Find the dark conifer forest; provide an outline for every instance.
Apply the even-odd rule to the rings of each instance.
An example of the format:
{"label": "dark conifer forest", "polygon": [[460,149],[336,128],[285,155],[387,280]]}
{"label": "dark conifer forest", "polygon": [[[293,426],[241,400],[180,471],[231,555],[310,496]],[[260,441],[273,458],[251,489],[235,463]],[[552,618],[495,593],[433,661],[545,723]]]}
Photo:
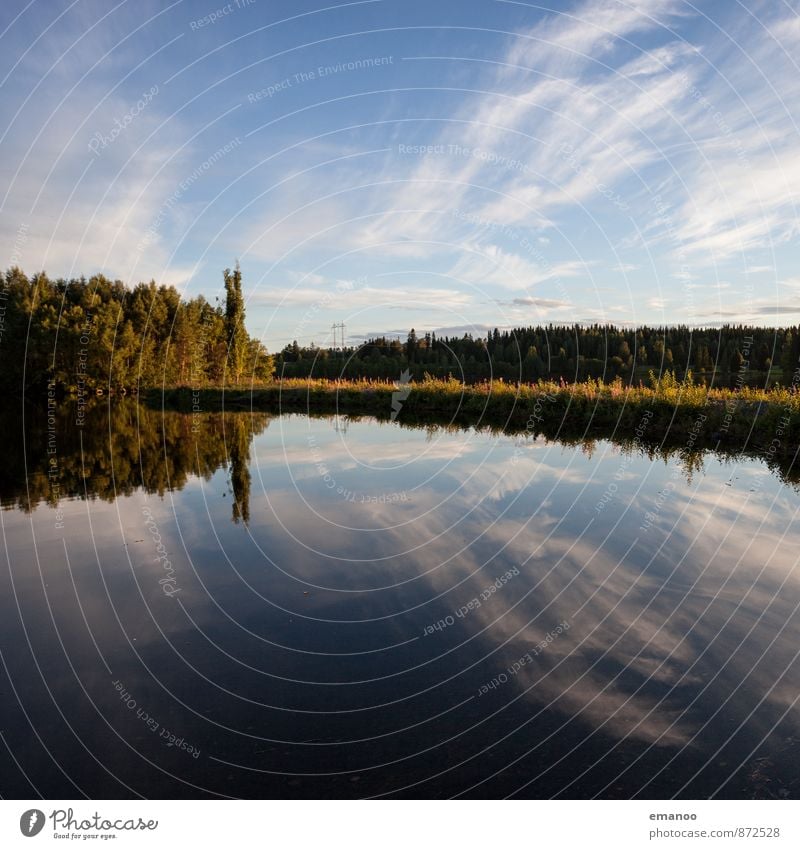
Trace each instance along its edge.
{"label": "dark conifer forest", "polygon": [[340,350],[301,347],[295,342],[278,353],[275,364],[283,377],[360,378],[396,379],[405,368],[416,381],[427,374],[441,379],[451,376],[468,384],[491,379],[526,382],[555,379],[573,383],[596,378],[609,382],[619,377],[625,382],[647,382],[651,370],[657,375],[672,372],[682,380],[690,370],[695,380],[718,386],[754,385],[767,386],[780,381],[785,373],[789,383],[800,353],[797,327],[782,328],[727,325],[715,328],[696,328],[683,325],[667,327],[622,327],[598,324],[531,326],[491,332],[484,336],[439,337],[434,333],[419,335],[412,329],[406,339],[377,338]]}

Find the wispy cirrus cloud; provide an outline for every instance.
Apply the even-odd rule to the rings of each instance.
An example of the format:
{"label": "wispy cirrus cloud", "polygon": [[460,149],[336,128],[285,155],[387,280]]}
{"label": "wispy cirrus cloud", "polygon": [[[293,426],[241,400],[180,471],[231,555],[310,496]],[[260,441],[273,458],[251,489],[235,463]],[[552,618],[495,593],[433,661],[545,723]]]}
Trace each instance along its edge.
{"label": "wispy cirrus cloud", "polygon": [[[363,327],[401,324],[393,300],[405,299],[407,320],[421,326],[423,310],[449,309],[460,318],[429,320],[425,325],[504,325],[529,318],[555,318],[580,303],[580,318],[626,322],[694,320],[697,309],[710,314],[715,304],[698,303],[706,281],[725,279],[730,304],[748,303],[748,289],[760,288],[755,320],[776,322],[786,313],[776,293],[789,289],[800,257],[797,207],[800,172],[798,15],[788,4],[690,6],[681,0],[581,0],[552,10],[526,3],[494,3],[481,27],[419,27],[410,34],[396,4],[373,4],[370,15],[384,16],[380,38],[360,7],[352,8],[352,34],[342,38],[332,11],[295,21],[304,49],[281,49],[267,60],[256,33],[271,20],[266,6],[252,4],[198,35],[183,4],[167,7],[147,1],[139,10],[88,2],[21,17],[12,34],[29,52],[6,40],[11,74],[0,98],[7,120],[0,164],[6,202],[0,215],[3,244],[15,245],[21,224],[28,226],[18,254],[26,269],[45,266],[54,274],[104,272],[131,281],[152,276],[166,283],[198,278],[196,267],[222,268],[238,256],[254,292],[248,317],[254,327],[283,307],[303,313],[333,281],[369,277],[368,290],[353,290],[320,309],[320,328],[340,319],[339,311],[381,305],[383,319],[365,318]],[[377,52],[394,56],[387,67],[295,84],[293,73]],[[162,87],[152,103],[97,157],[86,146],[94,132],[106,133],[152,83]],[[182,180],[233,136],[242,139],[235,152],[205,169],[191,191],[175,193]],[[246,95],[287,78],[291,84],[253,104]],[[455,22],[466,4],[445,1],[439,14]],[[428,304],[419,296],[433,279]],[[773,294],[760,287],[783,282]]]}

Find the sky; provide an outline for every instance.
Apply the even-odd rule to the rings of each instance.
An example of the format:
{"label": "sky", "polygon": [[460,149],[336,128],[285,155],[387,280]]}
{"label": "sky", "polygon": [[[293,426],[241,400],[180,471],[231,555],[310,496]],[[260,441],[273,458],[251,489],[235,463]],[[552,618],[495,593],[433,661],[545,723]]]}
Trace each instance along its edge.
{"label": "sky", "polygon": [[797,203],[800,184],[800,4],[796,1],[590,0],[537,4],[515,0],[364,0],[347,3],[251,0],[121,0],[3,0],[0,10],[0,239],[3,265],[64,278],[101,273],[132,285],[150,279],[175,286],[187,297],[223,298],[222,270],[239,261],[246,295],[248,329],[274,351],[293,341],[331,345],[333,324],[342,323],[352,345],[376,334],[471,333],[543,323],[685,324],[711,326],[734,322],[781,325],[800,323],[800,238]]}

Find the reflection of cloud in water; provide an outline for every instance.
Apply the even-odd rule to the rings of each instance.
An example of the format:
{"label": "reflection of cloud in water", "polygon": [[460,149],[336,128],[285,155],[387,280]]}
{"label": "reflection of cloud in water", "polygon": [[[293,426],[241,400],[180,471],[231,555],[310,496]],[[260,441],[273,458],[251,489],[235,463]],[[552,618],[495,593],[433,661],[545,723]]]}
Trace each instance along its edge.
{"label": "reflection of cloud in water", "polygon": [[[776,680],[793,658],[800,642],[800,622],[794,610],[799,589],[792,549],[774,538],[760,538],[752,515],[731,524],[729,515],[716,516],[709,507],[697,512],[709,520],[698,537],[699,520],[673,528],[667,555],[651,544],[633,560],[633,554],[620,561],[598,546],[604,543],[602,533],[574,545],[572,538],[554,537],[534,553],[536,575],[555,567],[536,589],[543,625],[528,626],[531,610],[522,606],[493,623],[487,633],[498,643],[517,635],[514,642],[536,640],[562,617],[575,626],[545,653],[541,661],[551,674],[532,691],[537,701],[553,699],[568,715],[584,709],[594,726],[604,722],[606,731],[662,743],[684,742],[697,729],[700,714],[682,715],[688,698],[718,674],[704,700],[716,707],[748,675],[746,689],[761,696],[775,686],[768,699],[773,707],[788,708],[797,697],[796,682]],[[573,651],[588,662],[604,656],[604,661],[577,681],[569,664],[559,668],[555,665]],[[516,683],[524,689],[537,681],[539,670],[520,672]],[[742,719],[746,714],[735,699],[725,707],[726,716]],[[658,706],[648,691],[666,692],[665,688],[676,688]],[[497,544],[506,539],[507,528],[497,527]],[[746,637],[763,613],[767,612],[751,639]],[[777,637],[766,658],[759,660],[762,650]],[[609,687],[609,673],[625,672]],[[647,680],[648,687],[634,693]]]}
{"label": "reflection of cloud in water", "polygon": [[[505,685],[538,706],[551,703],[567,717],[576,715],[614,735],[662,745],[684,745],[745,677],[749,694],[766,695],[771,708],[790,707],[798,692],[791,680],[777,680],[800,644],[794,600],[800,596],[792,547],[777,538],[792,521],[794,508],[781,501],[765,511],[764,496],[772,497],[780,485],[772,478],[755,499],[724,485],[731,470],[710,460],[706,476],[674,488],[661,510],[659,524],[644,535],[638,528],[648,501],[636,492],[647,474],[644,492],[653,493],[668,481],[673,469],[633,456],[619,485],[618,510],[589,524],[598,490],[580,491],[591,474],[605,486],[620,462],[612,453],[591,463],[583,456],[574,457],[574,470],[548,465],[548,446],[541,444],[515,463],[508,462],[512,441],[471,477],[470,488],[448,488],[450,477],[415,492],[413,504],[355,505],[321,496],[311,504],[333,524],[304,524],[302,515],[290,524],[304,544],[334,558],[325,560],[325,585],[360,589],[395,586],[389,604],[381,597],[381,614],[406,609],[412,596],[404,590],[409,579],[420,578],[426,599],[439,598],[452,613],[510,565],[521,565],[522,575],[508,588],[469,614],[463,639],[475,634],[494,659],[483,667],[500,673],[564,619],[572,627]],[[292,573],[310,582],[319,579],[319,556],[309,555],[293,560]],[[289,491],[268,493],[275,512],[284,519],[297,506]],[[758,699],[733,699],[724,706],[726,721],[741,720]],[[367,524],[381,530],[367,534],[336,527]],[[692,711],[685,708],[705,686],[709,687]],[[347,604],[333,600],[329,616]],[[348,560],[357,548],[361,564]],[[758,656],[776,638],[765,659]],[[667,530],[670,543],[660,549]],[[740,475],[748,487],[752,475]]]}
{"label": "reflection of cloud in water", "polygon": [[[752,461],[737,467],[710,459],[689,485],[675,467],[628,454],[613,500],[598,515],[597,498],[620,468],[620,456],[601,442],[594,453],[537,440],[527,442],[521,455],[516,440],[481,434],[442,433],[429,442],[427,433],[352,421],[345,446],[326,420],[303,420],[303,427],[269,427],[250,445],[249,526],[231,524],[231,485],[227,469],[212,470],[230,451],[211,433],[206,478],[190,478],[183,491],[146,499],[175,563],[187,616],[159,590],[160,566],[142,518],[140,494],[110,503],[64,503],[72,565],[87,619],[118,652],[121,639],[105,599],[93,551],[88,546],[90,516],[105,580],[121,621],[140,652],[159,661],[159,677],[184,676],[183,658],[245,699],[254,688],[232,657],[291,679],[345,682],[388,675],[394,698],[411,700],[424,687],[441,687],[440,698],[473,698],[469,725],[493,710],[527,711],[532,722],[547,705],[562,722],[581,726],[576,741],[598,727],[613,739],[671,747],[708,745],[704,721],[724,704],[716,729],[728,734],[764,696],[768,708],[749,719],[748,730],[756,739],[797,696],[796,673],[780,678],[800,643],[794,604],[799,596],[791,529],[798,498]],[[60,535],[53,532],[51,510],[33,514],[46,583],[70,596]],[[406,490],[408,502],[358,503],[331,496],[308,453],[308,432],[313,434],[337,482],[366,495]],[[478,698],[478,687],[509,667],[564,620],[571,626],[497,691]],[[80,610],[71,599],[55,611],[60,631],[67,636],[72,654],[91,653]],[[374,686],[331,688],[323,709],[367,708],[375,699]],[[314,687],[278,694],[255,687],[259,699],[302,709],[319,707]],[[521,572],[464,618],[453,615],[513,565]],[[17,588],[32,599],[39,590],[38,571],[17,556]],[[675,483],[650,530],[639,530],[645,512],[670,480]],[[11,546],[24,551],[28,518],[16,513],[8,524]],[[310,666],[299,651],[346,654],[348,660]],[[365,470],[344,449],[360,445],[355,459],[385,466],[403,457],[410,461],[395,469]],[[450,614],[455,623],[442,634],[421,638],[424,627]],[[60,668],[51,677],[56,687],[72,687],[71,675]],[[364,655],[418,638],[409,651]],[[192,624],[232,655],[214,654]],[[102,691],[106,683],[93,666],[85,680]],[[130,669],[128,678],[147,693],[145,676]],[[290,647],[283,655],[265,654],[272,642]],[[236,491],[247,494],[248,482],[239,468]],[[159,628],[173,641],[179,654],[170,655]],[[392,714],[384,720],[391,731],[403,722]],[[196,703],[182,677],[176,689]],[[138,583],[158,625],[143,607]],[[438,711],[440,704],[433,695],[428,714]]]}

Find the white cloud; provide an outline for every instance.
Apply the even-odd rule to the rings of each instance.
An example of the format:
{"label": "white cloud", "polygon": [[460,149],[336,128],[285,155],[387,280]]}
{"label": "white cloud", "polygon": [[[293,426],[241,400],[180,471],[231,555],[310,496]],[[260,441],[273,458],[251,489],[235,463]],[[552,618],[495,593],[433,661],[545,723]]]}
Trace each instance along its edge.
{"label": "white cloud", "polygon": [[[579,203],[595,203],[618,179],[656,159],[658,153],[641,139],[661,128],[665,105],[676,102],[682,94],[681,84],[665,68],[690,50],[674,42],[641,55],[643,61],[662,63],[663,73],[628,67],[637,81],[623,85],[611,69],[598,68],[591,59],[610,48],[614,37],[626,38],[659,27],[655,16],[671,17],[680,9],[676,1],[654,0],[630,5],[608,2],[582,4],[570,15],[553,15],[509,43],[508,52],[480,86],[497,93],[468,96],[442,123],[437,136],[425,140],[439,145],[439,152],[421,157],[402,156],[397,145],[415,142],[413,125],[398,127],[392,151],[368,163],[353,160],[337,168],[336,184],[345,187],[368,183],[376,175],[394,182],[317,201],[277,226],[275,213],[250,225],[245,249],[272,259],[305,243],[328,249],[372,251],[381,255],[424,258],[459,251],[467,223],[451,213],[454,207],[496,227],[515,227],[515,236],[546,247],[550,240],[541,231],[554,228],[553,214]],[[510,246],[485,250],[503,266],[501,270],[479,263],[479,272],[465,259],[456,259],[449,273],[469,280],[512,289],[529,286],[555,275],[537,268],[524,251]],[[510,65],[533,63],[538,70],[560,65],[566,50],[572,69],[560,79],[540,75],[533,79]],[[547,258],[558,276],[584,274],[587,264],[581,257],[565,256]],[[292,196],[306,202],[322,194],[312,179],[292,183]],[[579,146],[579,160],[571,162],[561,149],[563,144]],[[587,67],[598,73],[592,80],[581,76]],[[469,155],[448,153],[455,144]]]}
{"label": "white cloud", "polygon": [[[28,269],[45,269],[60,275],[101,272],[133,282],[155,276],[161,282],[183,283],[191,276],[193,265],[170,263],[170,244],[175,235],[177,206],[164,215],[162,207],[184,175],[176,178],[176,169],[188,167],[190,149],[173,156],[178,149],[179,121],[159,130],[164,118],[156,97],[115,136],[115,119],[125,118],[132,105],[117,95],[107,97],[101,109],[87,119],[101,94],[91,89],[74,93],[65,104],[53,101],[52,93],[43,93],[40,106],[48,121],[46,129],[33,144],[37,124],[30,125],[30,134],[18,132],[9,136],[0,169],[8,193],[0,222],[3,239],[12,244],[20,224],[27,225],[27,235],[19,251],[19,264]],[[106,142],[93,153],[88,144],[99,132]]]}
{"label": "white cloud", "polygon": [[519,297],[512,300],[511,305],[520,307],[533,306],[548,309],[572,307],[572,303],[552,299],[531,297]]}
{"label": "white cloud", "polygon": [[469,293],[452,289],[427,287],[418,289],[389,285],[385,287],[361,286],[339,292],[332,303],[330,296],[334,290],[332,285],[319,288],[304,286],[287,290],[283,288],[277,289],[268,288],[254,290],[249,297],[249,302],[266,306],[287,307],[309,307],[320,305],[342,312],[362,307],[376,308],[380,307],[425,308],[432,311],[445,310],[460,310],[474,303],[474,297]]}
{"label": "white cloud", "polygon": [[[451,280],[434,286],[428,302],[441,310],[479,309],[481,289],[493,305],[557,310],[577,299],[561,290],[567,280],[588,280],[597,266],[619,275],[651,268],[657,276],[699,282],[710,265],[739,262],[721,273],[728,277],[747,265],[741,253],[758,250],[750,274],[775,274],[768,252],[776,246],[796,254],[800,140],[796,123],[800,84],[796,60],[800,26],[789,10],[763,4],[756,11],[764,28],[730,10],[714,11],[722,31],[716,32],[680,0],[585,0],[557,12],[541,12],[540,22],[508,38],[504,49],[475,59],[420,59],[446,86],[456,74],[473,93],[448,93],[428,116],[425,98],[405,113],[400,93],[384,99],[380,127],[304,140],[278,126],[270,153],[286,151],[250,173],[225,213],[208,215],[208,244],[243,258],[278,264],[268,278],[271,283],[299,267],[337,267],[333,279],[349,277],[357,262],[443,274]],[[83,86],[60,104],[67,89],[115,39],[100,33],[70,53],[10,133],[0,171],[11,193],[0,217],[0,237],[13,246],[21,222],[30,226],[19,256],[23,265],[86,274],[100,269],[114,276],[181,282],[192,275],[193,265],[169,258],[202,207],[182,197],[143,251],[141,241],[194,155],[190,149],[158,171],[192,131],[189,117],[174,117],[148,139],[169,113],[158,99],[94,162],[85,148],[90,133],[110,127],[131,105],[114,94],[92,115],[105,90]],[[681,306],[633,285],[631,292],[615,288],[602,308],[583,308],[584,317],[672,308],[669,319],[679,319]],[[315,304],[327,283],[309,276],[293,290],[259,287],[254,304],[302,308]],[[375,284],[346,296],[355,308],[398,301],[411,308],[423,299],[416,285]],[[438,143],[444,152],[421,156],[402,155],[399,143]],[[56,58],[71,41],[56,32],[37,57]],[[234,159],[239,170],[265,151],[244,146]],[[760,318],[783,314],[784,306],[759,302]],[[44,117],[51,122],[33,149],[29,146]],[[128,64],[117,53],[109,59],[120,72]],[[780,281],[785,290],[797,288],[792,277]],[[143,151],[129,164],[128,157],[144,141]],[[35,66],[33,55],[24,64],[29,73]],[[29,206],[42,191],[34,216]],[[468,324],[474,313],[452,320]],[[28,156],[13,184],[14,169]],[[450,153],[450,144],[470,153]]]}

